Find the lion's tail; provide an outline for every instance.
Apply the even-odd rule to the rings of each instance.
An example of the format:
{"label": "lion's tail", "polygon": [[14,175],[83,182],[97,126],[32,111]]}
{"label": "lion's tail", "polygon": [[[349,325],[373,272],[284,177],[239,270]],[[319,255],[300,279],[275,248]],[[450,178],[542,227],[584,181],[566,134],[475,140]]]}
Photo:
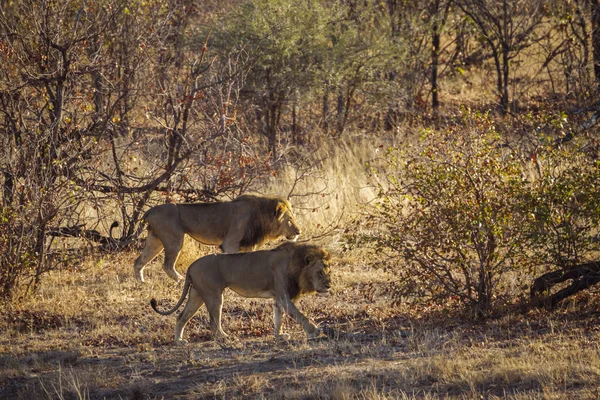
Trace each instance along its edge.
{"label": "lion's tail", "polygon": [[187,296],[191,284],[191,280],[189,274],[190,273],[186,273],[186,277],[184,287],[182,293],[178,302],[172,309],[165,311],[160,311],[157,306],[157,300],[154,298],[151,299],[150,304],[154,311],[162,315],[169,315],[176,311],[183,303]]}

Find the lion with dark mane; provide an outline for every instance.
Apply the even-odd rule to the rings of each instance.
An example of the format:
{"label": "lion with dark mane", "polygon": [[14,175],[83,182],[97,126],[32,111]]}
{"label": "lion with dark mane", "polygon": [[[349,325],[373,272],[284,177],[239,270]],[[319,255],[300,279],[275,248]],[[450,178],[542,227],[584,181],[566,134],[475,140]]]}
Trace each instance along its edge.
{"label": "lion with dark mane", "polygon": [[183,291],[177,304],[170,310],[160,311],[154,298],[150,301],[152,308],[161,315],[169,315],[176,311],[188,296],[187,303],[177,319],[175,327],[175,344],[187,343],[182,337],[185,326],[204,303],[209,313],[211,329],[216,339],[229,337],[221,328],[221,318],[223,298],[222,293],[227,287],[242,296],[252,298],[274,298],[274,332],[277,339],[285,338],[281,331],[283,313],[286,313],[301,325],[309,338],[314,338],[320,334],[320,330],[305,316],[297,308],[294,303],[301,296],[315,292],[325,294],[329,292],[331,283],[329,262],[331,257],[327,251],[317,245],[305,245],[288,242],[273,249],[237,254],[216,254],[203,257],[191,264],[187,271]]}
{"label": "lion with dark mane", "polygon": [[177,282],[183,278],[174,268],[184,241],[184,235],[187,234],[200,243],[220,246],[224,253],[234,253],[251,250],[261,246],[267,241],[276,239],[282,236],[293,240],[301,233],[292,213],[290,203],[283,198],[252,195],[243,195],[232,201],[226,202],[191,204],[164,204],[153,207],[144,214],[143,219],[148,224],[148,234],[145,245],[140,256],[134,262],[134,275],[140,281],[144,281],[143,270],[148,263],[158,255],[164,247],[165,253],[163,270]]}

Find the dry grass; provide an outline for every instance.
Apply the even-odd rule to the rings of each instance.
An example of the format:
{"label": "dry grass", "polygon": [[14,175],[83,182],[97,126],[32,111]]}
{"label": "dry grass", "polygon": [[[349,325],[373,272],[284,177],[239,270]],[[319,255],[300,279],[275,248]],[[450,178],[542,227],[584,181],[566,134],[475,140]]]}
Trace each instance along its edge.
{"label": "dry grass", "polygon": [[134,253],[86,264],[86,270],[56,272],[50,276],[39,294],[4,309],[1,322],[0,351],[0,397],[5,398],[296,398],[369,399],[406,398],[597,398],[600,379],[600,363],[598,314],[590,313],[532,311],[478,323],[468,323],[450,319],[427,322],[400,308],[390,309],[386,297],[373,297],[367,289],[367,282],[385,282],[388,276],[367,266],[338,262],[335,274],[335,292],[328,298],[312,297],[301,300],[300,307],[317,322],[337,328],[341,333],[338,338],[306,342],[299,327],[288,320],[286,326],[293,338],[289,343],[276,344],[272,335],[270,301],[243,299],[228,292],[225,301],[223,327],[237,339],[220,345],[211,340],[205,310],[194,318],[185,334],[192,343],[184,348],[171,346],[174,318],[156,315],[147,304],[153,295],[173,302],[179,295],[180,287],[170,282],[156,263],[149,267],[147,285],[137,284],[130,275]]}
{"label": "dry grass", "polygon": [[[236,339],[221,345],[211,340],[205,309],[192,320],[185,334],[191,343],[186,347],[172,346],[174,318],[157,315],[149,308],[149,298],[156,297],[172,304],[180,295],[181,286],[170,282],[160,267],[160,258],[147,268],[147,284],[137,284],[132,275],[133,254],[107,255],[49,275],[37,294],[3,306],[0,316],[0,398],[80,399],[243,398],[418,399],[455,398],[459,399],[502,398],[535,399],[598,398],[600,391],[599,317],[593,300],[582,312],[566,309],[552,313],[535,310],[474,323],[450,318],[433,319],[402,307],[392,308],[384,290],[373,294],[370,284],[382,285],[392,278],[371,266],[365,253],[340,251],[341,234],[336,225],[342,227],[349,210],[356,212],[370,198],[369,190],[359,178],[366,175],[361,162],[372,155],[375,145],[360,144],[352,151],[329,157],[320,167],[327,179],[302,179],[296,193],[307,193],[325,187],[321,195],[293,198],[307,237],[316,237],[335,254],[334,292],[327,298],[313,296],[301,300],[298,306],[317,323],[338,329],[339,336],[307,342],[299,326],[286,319],[286,328],[293,338],[285,344],[273,341],[270,300],[244,299],[227,292],[222,327]],[[214,250],[188,242],[177,266],[182,271],[197,256]],[[280,176],[281,194],[292,186],[290,170]],[[343,180],[349,172],[354,177],[353,186]],[[325,226],[330,226],[330,235],[319,237]]]}
{"label": "dry grass", "polygon": [[375,198],[375,193],[369,178],[365,163],[373,159],[379,151],[380,139],[371,140],[361,136],[335,140],[323,141],[316,152],[308,157],[303,157],[304,163],[297,166],[288,166],[275,177],[261,190],[265,193],[274,193],[284,196],[289,196],[295,214],[303,230],[302,240],[315,239],[329,246],[335,246],[341,240],[339,234],[345,220],[350,217]]}

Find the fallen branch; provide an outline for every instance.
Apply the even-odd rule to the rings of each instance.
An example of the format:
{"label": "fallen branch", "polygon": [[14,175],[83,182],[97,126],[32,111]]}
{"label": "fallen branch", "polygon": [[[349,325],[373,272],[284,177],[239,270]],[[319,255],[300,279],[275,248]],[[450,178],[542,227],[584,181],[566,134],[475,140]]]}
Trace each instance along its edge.
{"label": "fallen branch", "polygon": [[[559,304],[562,300],[590,287],[600,282],[600,262],[595,262],[597,261],[578,265],[568,269],[555,271],[547,273],[535,279],[532,285],[530,293],[531,298],[536,305],[554,307]],[[548,297],[544,297],[539,295],[549,292],[552,287],[568,280],[572,280],[572,283],[567,287]]]}
{"label": "fallen branch", "polygon": [[110,228],[109,236],[105,236],[96,230],[92,229],[88,229],[82,224],[69,227],[61,227],[50,229],[47,234],[48,236],[55,237],[72,237],[81,238],[100,244],[100,250],[104,251],[111,250],[116,250],[124,248],[131,244],[131,240],[128,241],[114,238],[112,234],[113,229],[119,226],[118,222],[114,221]]}

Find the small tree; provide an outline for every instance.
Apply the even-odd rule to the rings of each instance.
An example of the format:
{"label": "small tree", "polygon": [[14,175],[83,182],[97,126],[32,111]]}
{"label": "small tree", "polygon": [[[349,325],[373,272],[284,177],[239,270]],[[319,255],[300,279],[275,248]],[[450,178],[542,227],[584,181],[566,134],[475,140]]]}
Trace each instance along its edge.
{"label": "small tree", "polygon": [[132,2],[125,0],[105,0],[86,2],[71,0],[62,2],[26,0],[0,3],[0,127],[6,134],[0,136],[0,183],[2,191],[0,217],[0,286],[5,287],[0,295],[8,297],[19,279],[29,279],[35,288],[43,273],[56,268],[56,236],[80,237],[102,246],[119,244],[105,234],[114,219],[124,222],[122,235],[129,239],[148,205],[165,200],[156,193],[172,195],[172,200],[192,201],[220,196],[233,197],[271,171],[271,164],[253,150],[252,141],[235,119],[239,90],[243,83],[243,57],[229,54],[209,57],[205,39],[198,48],[192,48],[185,38],[193,35],[187,30],[198,9],[187,3],[159,0]]}
{"label": "small tree", "polygon": [[452,4],[452,0],[441,1],[443,0],[434,0],[429,4],[428,11],[428,16],[431,21],[431,38],[432,42],[431,61],[431,84],[432,106],[434,115],[437,114],[439,107],[439,83],[438,85],[439,73],[438,69],[440,62],[440,55],[442,51],[441,46],[441,42],[442,30],[449,14],[450,8]]}
{"label": "small tree", "polygon": [[324,34],[329,14],[319,1],[296,2],[285,0],[269,1],[261,0],[243,4],[240,8],[224,18],[222,28],[214,32],[215,46],[225,49],[234,49],[243,48],[250,56],[252,67],[247,79],[246,92],[249,96],[252,108],[250,118],[255,118],[259,126],[258,132],[266,137],[268,150],[274,159],[279,158],[280,123],[286,107],[292,100],[293,94],[306,92],[315,82],[320,50],[326,46],[326,38]]}
{"label": "small tree", "polygon": [[248,117],[257,120],[258,132],[266,137],[268,149],[277,159],[277,146],[287,138],[282,135],[285,122],[292,120],[291,125],[295,125],[302,105],[307,103],[306,112],[312,114],[316,98],[322,99],[321,127],[327,132],[333,124],[336,135],[341,135],[360,102],[362,107],[369,103],[366,99],[375,100],[371,110],[376,113],[396,97],[401,84],[390,77],[394,71],[403,70],[403,40],[399,37],[390,37],[392,18],[380,4],[307,1],[301,2],[286,0],[269,1],[262,0],[246,3],[237,11],[224,17],[221,28],[214,31],[215,46],[223,49],[242,48],[250,54],[253,68],[249,71],[245,93],[250,103]]}
{"label": "small tree", "polygon": [[[43,273],[54,267],[46,256],[52,242],[47,240],[51,228],[69,223],[75,223],[84,194],[75,181],[80,173],[89,179],[88,161],[98,153],[97,130],[99,126],[88,118],[89,110],[86,106],[86,87],[78,85],[82,76],[99,61],[86,51],[86,45],[96,34],[98,27],[108,25],[124,9],[118,4],[108,4],[106,8],[99,6],[84,10],[81,4],[25,1],[16,3],[2,3],[0,10],[0,57],[3,67],[0,77],[0,125],[6,134],[1,136],[2,208],[2,226],[0,240],[3,255],[0,261],[2,296],[10,297],[18,279],[29,279],[35,288]],[[85,10],[86,18],[80,19]]]}
{"label": "small tree", "polygon": [[375,224],[385,229],[363,236],[388,253],[390,268],[399,278],[396,285],[396,297],[413,296],[420,301],[430,301],[443,304],[452,300],[459,301],[468,306],[475,316],[483,316],[491,310],[498,295],[498,286],[505,272],[527,266],[527,258],[521,250],[525,245],[524,219],[521,196],[526,185],[522,177],[521,163],[509,152],[498,147],[499,137],[487,116],[474,116],[475,124],[471,131],[459,133],[451,129],[444,133],[424,131],[418,143],[390,149],[383,166],[375,170],[380,182],[380,191],[372,219]]}
{"label": "small tree", "polygon": [[511,61],[515,59],[521,51],[539,41],[537,28],[542,22],[544,1],[538,0],[456,0],[457,4],[466,15],[471,19],[482,36],[482,40],[488,47],[492,53],[496,74],[496,84],[501,112],[506,113],[509,109],[509,81],[511,73]]}
{"label": "small tree", "polygon": [[531,201],[529,208],[533,211],[537,224],[533,225],[534,230],[531,232],[532,248],[541,264],[554,265],[565,268],[593,259],[600,246],[596,238],[596,230],[600,220],[600,167],[598,161],[571,149],[559,149],[548,152],[542,156],[546,165],[544,175],[535,182],[528,197]]}

